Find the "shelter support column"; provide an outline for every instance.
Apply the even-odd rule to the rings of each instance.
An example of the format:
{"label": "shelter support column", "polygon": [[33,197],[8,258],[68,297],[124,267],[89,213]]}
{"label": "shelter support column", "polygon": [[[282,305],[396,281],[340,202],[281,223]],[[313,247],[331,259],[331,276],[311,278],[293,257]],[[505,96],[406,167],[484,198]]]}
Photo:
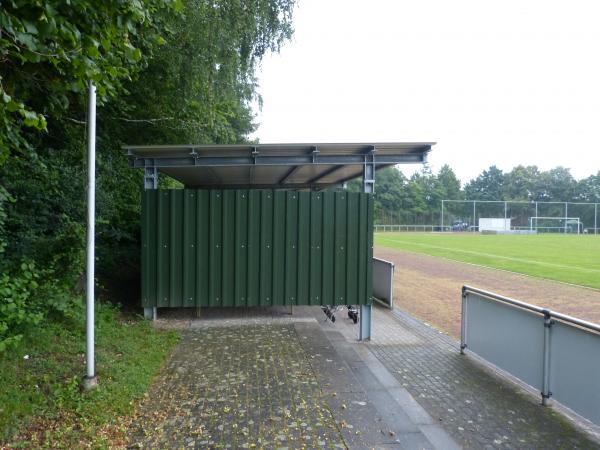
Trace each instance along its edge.
{"label": "shelter support column", "polygon": [[158,175],[156,167],[152,165],[144,167],[144,190],[151,189],[157,189],[158,185]]}
{"label": "shelter support column", "polygon": [[[158,189],[158,173],[153,160],[145,160],[144,175],[144,190],[153,189]],[[157,316],[157,307],[144,307],[144,318],[150,320],[156,320]]]}
{"label": "shelter support column", "polygon": [[[372,194],[374,193],[375,177],[375,149],[373,148],[365,157],[363,172],[363,192]],[[371,339],[372,319],[372,304],[363,304],[360,306],[359,327],[359,341],[368,341]],[[368,263],[372,265],[372,258]]]}

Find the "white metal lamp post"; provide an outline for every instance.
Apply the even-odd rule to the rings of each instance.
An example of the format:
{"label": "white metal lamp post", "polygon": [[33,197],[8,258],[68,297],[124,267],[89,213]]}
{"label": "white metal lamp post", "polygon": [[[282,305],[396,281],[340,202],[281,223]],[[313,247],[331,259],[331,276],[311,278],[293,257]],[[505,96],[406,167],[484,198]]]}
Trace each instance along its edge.
{"label": "white metal lamp post", "polygon": [[88,89],[87,153],[88,167],[87,210],[87,248],[86,255],[87,259],[86,268],[86,374],[83,383],[85,389],[90,389],[96,387],[98,382],[95,369],[95,324],[94,317],[95,299],[94,292],[95,284],[94,280],[95,276],[95,167],[96,133],[96,88],[90,80]]}

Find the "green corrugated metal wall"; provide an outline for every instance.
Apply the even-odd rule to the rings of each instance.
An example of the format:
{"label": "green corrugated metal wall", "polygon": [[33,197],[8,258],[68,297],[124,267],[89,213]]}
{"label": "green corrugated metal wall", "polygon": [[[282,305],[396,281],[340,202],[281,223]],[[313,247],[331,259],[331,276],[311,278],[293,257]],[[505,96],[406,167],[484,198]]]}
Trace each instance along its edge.
{"label": "green corrugated metal wall", "polygon": [[372,288],[373,200],[370,194],[345,192],[308,192],[257,190],[180,190],[148,190],[143,193],[142,218],[142,303],[143,307],[246,306],[347,304],[370,304]]}

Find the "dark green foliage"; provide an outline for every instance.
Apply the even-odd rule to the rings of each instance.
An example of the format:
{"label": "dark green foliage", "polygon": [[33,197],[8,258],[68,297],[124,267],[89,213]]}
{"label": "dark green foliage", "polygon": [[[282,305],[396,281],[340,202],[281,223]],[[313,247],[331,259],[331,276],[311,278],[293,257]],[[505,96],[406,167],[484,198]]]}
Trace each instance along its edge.
{"label": "dark green foliage", "polygon": [[[440,222],[441,200],[488,200],[540,202],[600,202],[600,173],[579,181],[575,180],[567,168],[559,167],[546,171],[540,171],[537,166],[517,166],[506,173],[496,167],[492,166],[470,181],[463,187],[453,171],[448,165],[444,165],[437,174],[433,173],[428,166],[408,179],[395,168],[388,168],[377,172],[375,190],[375,210],[376,224],[436,225]],[[477,207],[480,214],[494,216],[503,214],[503,205],[486,205],[482,204]],[[594,223],[593,207],[572,212],[590,227]],[[514,217],[521,215],[524,221],[533,214],[526,205],[518,205],[512,204],[510,214]],[[543,215],[558,216],[564,215],[564,205],[545,205]],[[465,206],[457,217],[468,218],[470,213],[469,207]],[[349,184],[350,190],[361,190],[361,183],[356,181]]]}
{"label": "dark green foliage", "polygon": [[495,166],[492,166],[488,169],[483,171],[482,173],[465,185],[464,189],[466,198],[472,200],[498,200],[503,198],[505,178],[504,173]]}
{"label": "dark green foliage", "polygon": [[441,200],[450,198],[459,199],[463,197],[460,182],[453,171],[448,165],[443,165],[438,174],[434,174],[427,165],[419,172],[407,179],[400,171],[393,167],[378,171],[376,175],[375,194],[375,217],[377,223],[392,224],[425,224],[429,225],[437,223],[438,219]]}
{"label": "dark green foliage", "polygon": [[30,295],[38,286],[37,280],[38,275],[35,271],[32,263],[27,264],[23,263],[18,277],[11,277],[5,273],[0,276],[0,353],[7,349],[15,346],[23,337],[23,330],[32,325],[38,324],[43,317],[38,305],[31,301]]}
{"label": "dark green foliage", "polygon": [[[97,148],[97,275],[100,286],[122,302],[139,303],[140,194],[143,174],[130,169],[120,147],[126,143],[243,143],[255,126],[250,103],[258,99],[255,70],[262,55],[277,50],[291,35],[291,16],[295,0],[259,0],[251,3],[232,0],[203,1],[197,0],[144,0],[133,2],[86,0],[35,2],[13,0],[3,3],[0,12],[0,236],[0,274],[4,275],[2,305],[18,299],[33,320],[39,312],[68,314],[82,280],[85,237],[85,182],[86,84],[92,79],[98,91]],[[14,332],[18,336],[28,321],[7,323],[0,315],[0,323],[8,324],[0,340]],[[29,284],[21,264],[31,262],[37,285]],[[160,185],[174,185],[164,179]]]}

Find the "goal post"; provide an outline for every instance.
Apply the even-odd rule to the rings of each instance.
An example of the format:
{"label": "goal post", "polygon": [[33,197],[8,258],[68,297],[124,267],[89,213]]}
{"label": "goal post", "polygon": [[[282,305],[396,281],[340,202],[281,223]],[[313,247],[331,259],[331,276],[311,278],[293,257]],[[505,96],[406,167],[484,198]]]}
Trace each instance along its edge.
{"label": "goal post", "polygon": [[532,216],[529,218],[530,224],[530,230],[534,230],[538,232],[553,233],[566,233],[580,234],[582,231],[582,224],[579,217],[560,217],[552,216],[554,217],[542,216]]}

